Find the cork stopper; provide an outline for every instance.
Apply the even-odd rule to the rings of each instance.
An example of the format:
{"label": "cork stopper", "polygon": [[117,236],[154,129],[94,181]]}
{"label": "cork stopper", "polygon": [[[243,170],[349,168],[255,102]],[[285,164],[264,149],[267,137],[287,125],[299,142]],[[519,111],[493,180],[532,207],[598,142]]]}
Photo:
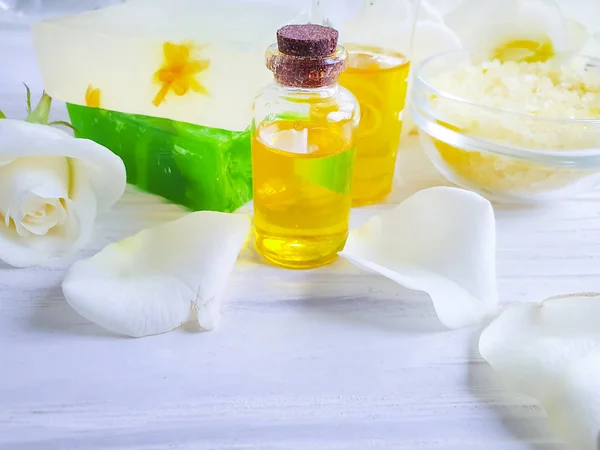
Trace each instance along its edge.
{"label": "cork stopper", "polygon": [[266,54],[266,65],[274,74],[276,81],[281,84],[287,86],[305,88],[317,88],[335,84],[340,73],[346,69],[347,63],[347,51],[342,47],[337,45],[338,39],[338,31],[329,27],[313,24],[286,25],[277,31],[277,43],[268,48]]}
{"label": "cork stopper", "polygon": [[288,25],[281,28],[277,31],[277,40],[279,51],[284,54],[288,55],[304,57],[321,57],[331,55],[335,53],[337,47],[338,37],[338,31],[329,27],[313,24],[301,24],[299,25]]}

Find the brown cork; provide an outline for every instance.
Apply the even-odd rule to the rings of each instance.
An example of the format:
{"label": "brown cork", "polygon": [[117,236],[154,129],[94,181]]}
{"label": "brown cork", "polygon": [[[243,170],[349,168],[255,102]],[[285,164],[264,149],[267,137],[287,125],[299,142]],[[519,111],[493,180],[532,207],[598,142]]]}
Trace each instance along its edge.
{"label": "brown cork", "polygon": [[345,69],[346,65],[345,60],[328,61],[310,58],[294,58],[296,59],[273,60],[268,66],[273,72],[278,83],[288,86],[307,88],[316,88],[330,85],[336,82],[340,73]]}
{"label": "brown cork", "polygon": [[321,57],[334,54],[336,50],[338,39],[338,31],[330,27],[313,24],[298,24],[284,26],[277,31],[277,40],[279,51],[284,54],[288,55],[304,57]]}
{"label": "brown cork", "polygon": [[338,75],[346,69],[347,61],[347,54],[345,50],[337,45],[338,33],[335,29],[319,25],[309,24],[301,25],[288,25],[281,28],[277,31],[277,44],[273,44],[267,51],[267,67],[273,72],[278,83],[288,86],[306,88],[315,88],[332,85],[337,82]]}

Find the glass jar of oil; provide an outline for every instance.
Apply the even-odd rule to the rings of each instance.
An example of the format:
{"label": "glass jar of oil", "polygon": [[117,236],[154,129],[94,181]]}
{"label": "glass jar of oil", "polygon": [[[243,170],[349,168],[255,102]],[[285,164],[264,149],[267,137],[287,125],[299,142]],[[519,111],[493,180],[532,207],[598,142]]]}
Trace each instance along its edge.
{"label": "glass jar of oil", "polygon": [[360,103],[361,118],[356,137],[356,159],[353,184],[353,206],[360,206],[380,202],[391,192],[402,125],[401,114],[404,109],[407,90],[407,84],[410,66],[408,60],[403,54],[384,48],[351,44],[346,46],[349,54],[349,68],[340,78],[340,83],[354,94]]}
{"label": "glass jar of oil", "polygon": [[347,51],[337,44],[337,32],[331,28],[317,25],[288,25],[278,31],[278,44],[274,44],[266,51],[267,67],[274,72],[275,82],[262,91],[256,98],[253,109],[252,146],[255,245],[260,254],[273,264],[288,268],[304,269],[318,267],[334,260],[346,242],[352,198],[351,188],[354,159],[354,133],[359,121],[358,103],[351,93],[338,85],[338,76],[347,66]]}
{"label": "glass jar of oil", "polygon": [[402,127],[402,119],[408,88],[411,44],[418,5],[418,0],[313,0],[314,6],[312,19],[318,23],[328,24],[340,30],[340,41],[349,53],[348,69],[340,76],[340,84],[350,90],[360,102],[361,117],[356,136],[356,158],[353,183],[353,206],[361,206],[380,202],[391,192]]}

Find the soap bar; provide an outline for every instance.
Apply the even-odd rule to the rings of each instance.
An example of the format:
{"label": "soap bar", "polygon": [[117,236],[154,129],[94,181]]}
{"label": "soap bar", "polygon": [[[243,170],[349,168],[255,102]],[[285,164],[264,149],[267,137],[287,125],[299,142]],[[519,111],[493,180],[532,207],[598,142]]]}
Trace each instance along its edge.
{"label": "soap bar", "polygon": [[286,6],[258,0],[130,0],[120,5],[40,22],[34,25],[32,31],[37,56],[46,91],[54,98],[65,101],[77,136],[91,139],[108,147],[122,158],[128,171],[128,182],[195,210],[232,211],[251,199],[250,127],[252,102],[258,91],[271,80],[272,75],[265,66],[264,51],[273,41],[277,29],[284,25],[307,21],[310,0]]}
{"label": "soap bar", "polygon": [[124,113],[71,104],[66,104],[77,136],[91,139],[110,149],[122,158],[127,169],[127,182],[149,192],[153,193],[194,210],[208,210],[226,212],[234,211],[252,198],[250,144],[249,130],[240,132],[217,129],[168,119]]}

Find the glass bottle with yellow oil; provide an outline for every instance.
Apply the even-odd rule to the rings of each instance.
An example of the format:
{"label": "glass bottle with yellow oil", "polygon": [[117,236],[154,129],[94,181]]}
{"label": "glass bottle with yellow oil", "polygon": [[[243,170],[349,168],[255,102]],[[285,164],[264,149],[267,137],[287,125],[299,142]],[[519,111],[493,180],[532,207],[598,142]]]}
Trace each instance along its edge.
{"label": "glass bottle with yellow oil", "polygon": [[274,83],[263,90],[256,98],[253,109],[252,150],[255,244],[258,251],[271,263],[287,268],[304,269],[317,267],[333,261],[344,245],[347,238],[352,196],[351,189],[354,160],[354,135],[359,119],[358,103],[353,95],[338,84],[338,77],[347,67],[347,51],[337,44],[339,34],[335,29],[319,25],[301,24],[286,26],[277,31],[277,43],[269,47],[266,53],[266,65],[274,73]]}
{"label": "glass bottle with yellow oil", "polygon": [[348,68],[340,77],[340,84],[350,90],[360,102],[361,117],[356,136],[356,157],[353,184],[353,206],[361,206],[380,202],[391,192],[402,125],[402,118],[407,92],[410,67],[409,56],[417,6],[417,0],[364,0],[361,6],[360,0],[314,0],[314,21],[331,24],[340,30],[340,41],[348,52]]}

